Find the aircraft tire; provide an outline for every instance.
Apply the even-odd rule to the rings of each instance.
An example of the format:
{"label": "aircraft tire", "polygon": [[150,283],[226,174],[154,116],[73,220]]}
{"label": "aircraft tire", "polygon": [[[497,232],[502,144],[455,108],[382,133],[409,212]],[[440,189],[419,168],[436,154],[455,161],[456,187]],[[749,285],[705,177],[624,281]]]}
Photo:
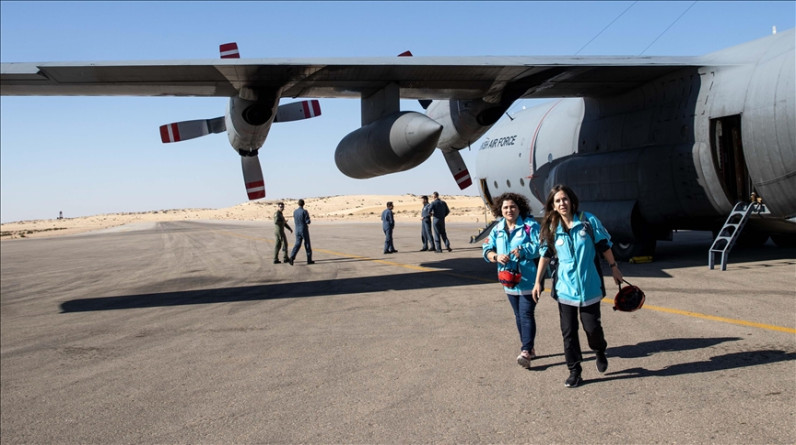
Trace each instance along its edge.
{"label": "aircraft tire", "polygon": [[775,234],[771,234],[771,238],[774,243],[779,247],[787,247],[791,248],[796,247],[796,234],[788,233],[779,233]]}
{"label": "aircraft tire", "polygon": [[656,244],[656,240],[652,239],[647,239],[645,240],[636,240],[632,242],[614,242],[612,248],[614,256],[617,261],[627,261],[634,257],[641,256],[653,256],[655,251]]}

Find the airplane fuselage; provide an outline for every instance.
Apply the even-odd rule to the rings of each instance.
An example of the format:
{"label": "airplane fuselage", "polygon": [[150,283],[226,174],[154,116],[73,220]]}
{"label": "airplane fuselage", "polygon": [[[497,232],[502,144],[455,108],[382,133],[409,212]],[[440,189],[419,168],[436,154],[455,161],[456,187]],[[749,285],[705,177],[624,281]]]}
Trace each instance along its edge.
{"label": "airplane fuselage", "polygon": [[737,201],[747,201],[753,192],[763,198],[767,211],[750,222],[751,230],[792,240],[796,225],[785,221],[796,216],[796,113],[794,109],[794,38],[763,39],[709,55],[716,65],[679,70],[618,96],[558,99],[523,111],[492,127],[479,149],[477,170],[482,193],[487,200],[509,190],[531,197],[534,210],[539,210],[553,184],[568,184],[578,195],[582,209],[596,213],[617,241],[626,246],[625,255],[651,253],[656,239],[667,239],[673,229],[717,230]]}

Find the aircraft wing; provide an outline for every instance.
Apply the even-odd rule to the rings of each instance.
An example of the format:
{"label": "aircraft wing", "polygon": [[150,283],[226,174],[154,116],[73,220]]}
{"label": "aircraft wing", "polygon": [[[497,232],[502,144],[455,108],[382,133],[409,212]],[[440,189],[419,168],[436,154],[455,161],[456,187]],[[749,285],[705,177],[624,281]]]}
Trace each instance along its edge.
{"label": "aircraft wing", "polygon": [[505,90],[519,98],[580,97],[596,97],[621,93],[668,73],[686,67],[703,66],[705,61],[694,57],[517,57],[486,56],[482,57],[423,57],[284,59],[231,59],[117,62],[0,63],[0,94],[8,96],[19,95],[54,96],[183,96],[230,97],[238,95],[241,89],[275,91],[282,88],[281,97],[363,97],[393,82],[399,86],[401,97],[407,99],[467,99],[482,98],[487,101],[499,101]]}

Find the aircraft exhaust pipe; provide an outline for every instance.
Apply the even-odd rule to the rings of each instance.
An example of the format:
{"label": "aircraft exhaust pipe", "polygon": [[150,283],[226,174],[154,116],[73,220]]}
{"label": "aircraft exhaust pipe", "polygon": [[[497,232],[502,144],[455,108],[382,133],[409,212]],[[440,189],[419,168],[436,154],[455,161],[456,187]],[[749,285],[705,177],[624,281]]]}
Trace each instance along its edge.
{"label": "aircraft exhaust pipe", "polygon": [[417,166],[427,159],[433,152],[442,131],[440,124],[424,115],[416,112],[399,112],[375,121],[349,134],[340,141],[335,152],[335,161],[338,168],[343,174],[356,179],[364,179],[407,170]]}

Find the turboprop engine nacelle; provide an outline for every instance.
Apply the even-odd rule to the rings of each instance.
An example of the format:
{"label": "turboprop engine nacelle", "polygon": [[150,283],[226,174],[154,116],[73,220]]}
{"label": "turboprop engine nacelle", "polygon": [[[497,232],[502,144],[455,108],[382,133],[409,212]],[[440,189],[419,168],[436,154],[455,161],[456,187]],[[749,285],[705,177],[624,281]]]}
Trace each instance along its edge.
{"label": "turboprop engine nacelle", "polygon": [[474,100],[436,100],[432,102],[427,111],[427,116],[443,125],[443,130],[437,145],[443,150],[457,150],[467,147],[481,137],[502,115],[509,107],[500,103],[489,103],[479,99]]}
{"label": "turboprop engine nacelle", "polygon": [[234,149],[243,155],[248,152],[256,152],[264,143],[269,132],[274,114],[278,105],[276,98],[269,100],[251,101],[238,97],[234,97],[229,100],[227,112],[225,117],[227,133],[230,143]]}
{"label": "turboprop engine nacelle", "polygon": [[442,130],[442,125],[422,114],[415,112],[407,111],[392,114],[377,120],[350,133],[341,140],[335,152],[335,161],[338,168],[343,174],[356,179],[364,179],[407,170],[419,165],[431,155],[436,147]]}

